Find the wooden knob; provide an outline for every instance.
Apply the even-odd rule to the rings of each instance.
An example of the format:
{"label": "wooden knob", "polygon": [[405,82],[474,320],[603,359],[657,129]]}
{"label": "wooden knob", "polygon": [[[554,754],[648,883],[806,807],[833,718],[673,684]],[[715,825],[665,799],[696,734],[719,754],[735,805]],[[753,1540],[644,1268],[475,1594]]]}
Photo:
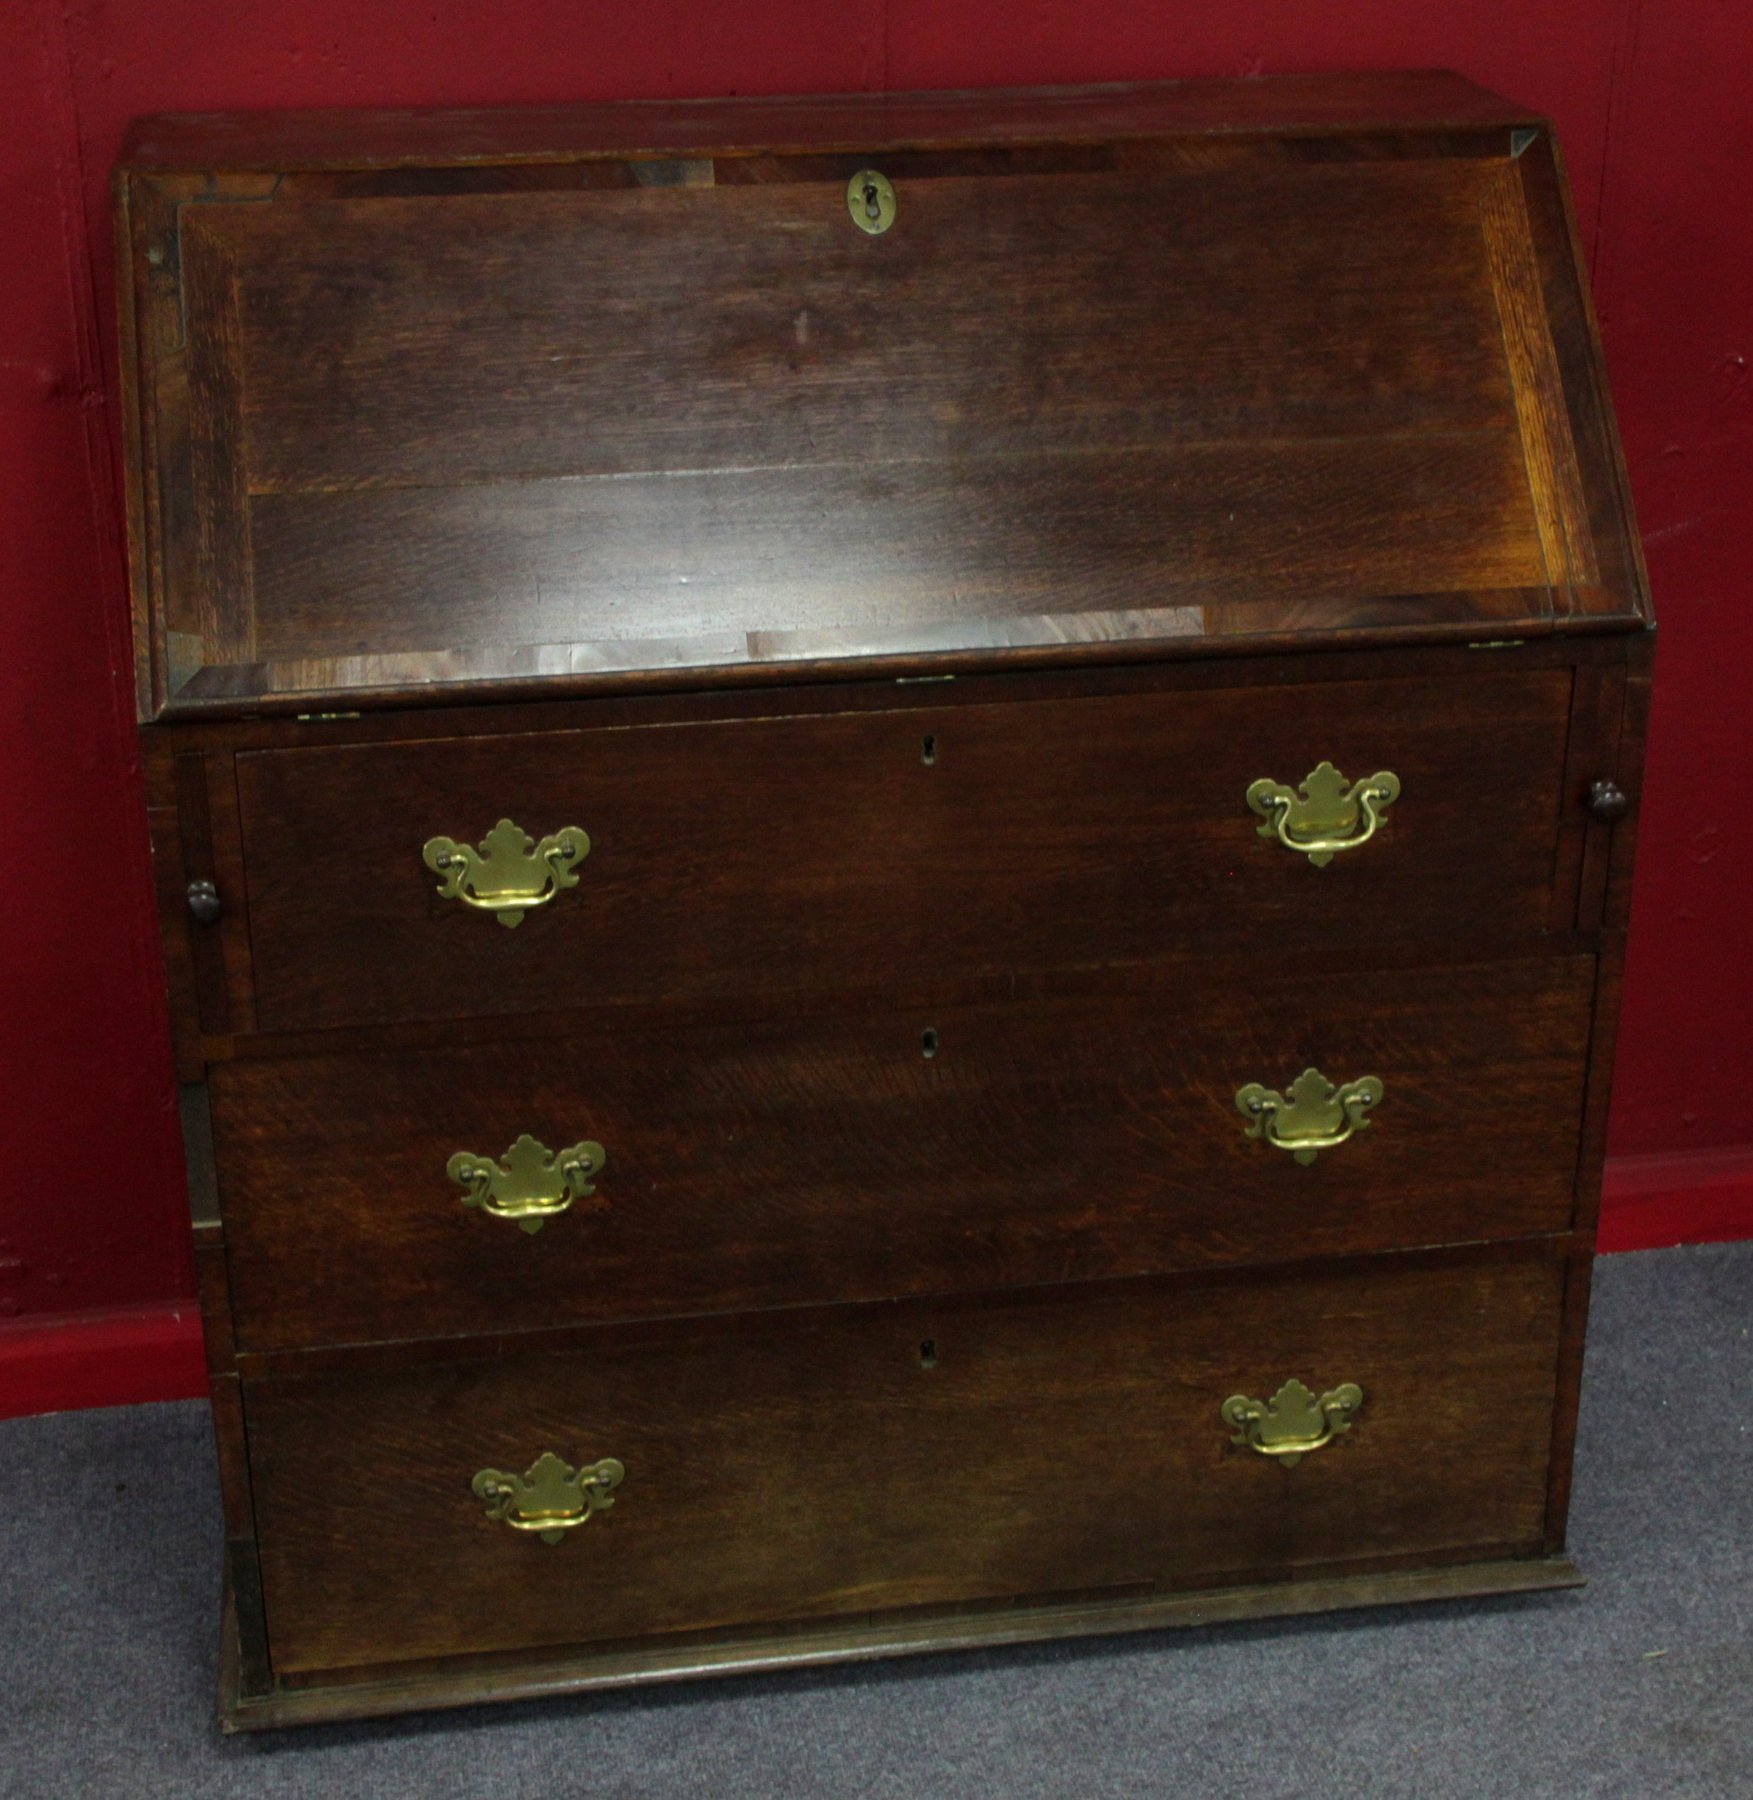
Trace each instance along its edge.
{"label": "wooden knob", "polygon": [[1593,818],[1604,824],[1614,824],[1625,817],[1629,809],[1629,800],[1623,790],[1612,780],[1600,780],[1592,784],[1589,795],[1589,805]]}
{"label": "wooden knob", "polygon": [[207,880],[200,880],[190,883],[186,891],[186,899],[190,913],[198,924],[209,925],[217,922],[222,912],[222,904],[214,883]]}

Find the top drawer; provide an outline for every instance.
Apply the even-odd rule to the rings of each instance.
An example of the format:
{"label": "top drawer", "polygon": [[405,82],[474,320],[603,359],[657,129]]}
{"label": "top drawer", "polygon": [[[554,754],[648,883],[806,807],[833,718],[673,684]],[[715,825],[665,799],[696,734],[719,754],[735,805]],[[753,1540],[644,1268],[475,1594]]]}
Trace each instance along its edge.
{"label": "top drawer", "polygon": [[[1547,926],[1558,845],[1571,675],[1563,669],[1432,679],[1080,697],[253,752],[237,759],[259,1024],[276,1030],[866,984],[1169,957],[1202,948],[1282,950],[1342,932],[1438,939],[1471,929],[1533,933]],[[1401,790],[1372,837],[1321,865],[1262,831],[1246,793],[1261,778],[1295,786],[1326,760],[1352,781],[1390,770]],[[443,895],[421,852],[437,836],[478,847],[501,818],[540,841],[572,829],[553,859],[571,885],[502,917]],[[550,871],[532,862],[522,885],[544,887]]]}

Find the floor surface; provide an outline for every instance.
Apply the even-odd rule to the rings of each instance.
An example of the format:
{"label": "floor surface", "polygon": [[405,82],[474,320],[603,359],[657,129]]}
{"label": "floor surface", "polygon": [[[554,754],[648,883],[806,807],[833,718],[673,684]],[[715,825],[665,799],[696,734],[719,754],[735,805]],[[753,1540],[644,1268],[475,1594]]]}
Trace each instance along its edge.
{"label": "floor surface", "polygon": [[9,1496],[0,1513],[0,1795],[10,1800],[394,1799],[402,1795],[496,1800],[850,1797],[1222,1797],[1501,1796],[1753,1796],[1753,1244],[1615,1256],[1598,1264],[1570,1542],[1592,1581],[1583,1592],[1417,1607],[733,1680],[225,1740],[213,1725],[219,1519],[205,1406],[180,1404],[67,1414],[0,1424],[0,1462]]}

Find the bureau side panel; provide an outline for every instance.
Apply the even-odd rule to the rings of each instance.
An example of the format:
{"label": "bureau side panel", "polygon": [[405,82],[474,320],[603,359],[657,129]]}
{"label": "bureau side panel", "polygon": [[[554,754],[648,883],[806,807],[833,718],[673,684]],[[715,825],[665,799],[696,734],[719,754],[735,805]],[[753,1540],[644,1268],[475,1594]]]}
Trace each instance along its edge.
{"label": "bureau side panel", "polygon": [[[1620,713],[1608,738],[1605,772],[1626,797],[1627,811],[1618,822],[1594,826],[1595,855],[1602,866],[1597,896],[1603,928],[1594,1005],[1575,1201],[1575,1227],[1592,1237],[1598,1221],[1605,1158],[1638,825],[1642,800],[1651,683],[1655,657],[1655,634],[1645,633],[1627,643]],[[1584,1359],[1591,1271],[1588,1251],[1576,1256],[1567,1286],[1551,1463],[1546,1542],[1554,1552],[1564,1545],[1574,1472],[1574,1457]]]}

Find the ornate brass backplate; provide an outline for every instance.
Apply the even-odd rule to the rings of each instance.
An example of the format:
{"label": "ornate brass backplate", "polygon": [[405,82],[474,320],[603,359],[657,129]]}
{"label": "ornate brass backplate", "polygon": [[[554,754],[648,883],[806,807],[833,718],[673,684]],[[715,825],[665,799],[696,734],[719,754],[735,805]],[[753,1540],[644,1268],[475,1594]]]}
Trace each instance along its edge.
{"label": "ornate brass backplate", "polygon": [[523,1476],[486,1467],[473,1476],[472,1490],[485,1504],[486,1516],[520,1531],[535,1532],[545,1544],[558,1544],[567,1531],[585,1523],[596,1513],[614,1505],[612,1490],[620,1485],[626,1472],[622,1463],[609,1457],[577,1470],[551,1452],[544,1452]]}
{"label": "ornate brass backplate", "polygon": [[1253,1082],[1241,1087],[1235,1095],[1235,1108],[1250,1122],[1244,1136],[1266,1140],[1290,1152],[1299,1164],[1311,1164],[1319,1151],[1337,1146],[1371,1123],[1366,1114],[1381,1101],[1385,1090],[1382,1080],[1370,1075],[1337,1086],[1313,1067],[1304,1070],[1285,1094]]}
{"label": "ornate brass backplate", "polygon": [[1301,1382],[1293,1378],[1266,1403],[1238,1394],[1226,1399],[1220,1410],[1224,1421],[1235,1429],[1232,1441],[1278,1460],[1284,1467],[1294,1467],[1304,1455],[1320,1448],[1351,1427],[1352,1417],[1364,1401],[1360,1386],[1347,1382],[1317,1397]]}
{"label": "ornate brass backplate", "polygon": [[[526,1233],[536,1233],[546,1220],[568,1210],[578,1200],[596,1196],[592,1178],[603,1169],[607,1156],[601,1144],[586,1140],[559,1151],[550,1151],[531,1135],[523,1133],[508,1150],[503,1164],[468,1152],[458,1152],[448,1160],[447,1175],[466,1189],[461,1202],[496,1217],[515,1220]],[[601,1210],[608,1203],[599,1199],[594,1210]]]}
{"label": "ornate brass backplate", "polygon": [[894,222],[897,209],[897,200],[892,184],[876,169],[863,169],[854,174],[849,181],[846,194],[848,212],[859,229],[871,235],[879,235],[887,231]]}
{"label": "ornate brass backplate", "polygon": [[437,835],[423,845],[422,860],[443,878],[437,892],[443,897],[460,899],[466,906],[492,914],[506,928],[515,928],[529,910],[547,904],[559,890],[578,885],[577,867],[589,853],[590,842],[586,832],[570,826],[537,841],[510,819],[501,818],[477,849]]}
{"label": "ornate brass backplate", "polygon": [[1260,836],[1277,838],[1285,847],[1303,854],[1318,868],[1327,865],[1337,853],[1359,847],[1375,835],[1383,813],[1399,796],[1402,784],[1394,773],[1385,770],[1349,785],[1332,763],[1323,760],[1303,781],[1300,791],[1264,777],[1246,789],[1247,806],[1266,821],[1257,828]]}

